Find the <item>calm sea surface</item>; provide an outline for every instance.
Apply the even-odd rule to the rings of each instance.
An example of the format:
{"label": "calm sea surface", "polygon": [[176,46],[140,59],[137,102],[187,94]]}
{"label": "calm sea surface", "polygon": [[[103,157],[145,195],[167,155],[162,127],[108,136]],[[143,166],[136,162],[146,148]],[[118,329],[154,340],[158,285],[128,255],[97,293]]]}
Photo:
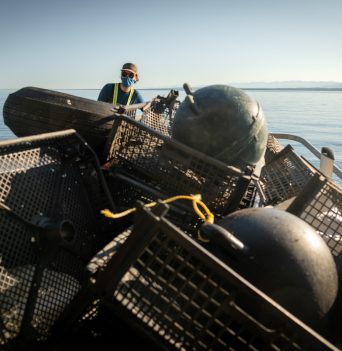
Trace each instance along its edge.
{"label": "calm sea surface", "polygon": [[[324,146],[333,148],[335,151],[336,163],[342,169],[342,91],[315,91],[253,90],[246,90],[246,93],[254,97],[261,105],[265,113],[268,122],[269,132],[285,133],[298,135],[305,138],[319,150]],[[2,115],[3,105],[7,97],[14,90],[0,90],[0,140],[12,139],[16,136],[4,125]],[[91,99],[97,99],[99,90],[58,90],[66,93]],[[166,96],[170,90],[150,90],[140,89],[141,92],[146,101],[158,95]],[[296,143],[291,142],[298,152],[317,166],[318,164],[314,156],[303,147]],[[180,100],[183,100],[185,95],[183,91],[180,91]]]}

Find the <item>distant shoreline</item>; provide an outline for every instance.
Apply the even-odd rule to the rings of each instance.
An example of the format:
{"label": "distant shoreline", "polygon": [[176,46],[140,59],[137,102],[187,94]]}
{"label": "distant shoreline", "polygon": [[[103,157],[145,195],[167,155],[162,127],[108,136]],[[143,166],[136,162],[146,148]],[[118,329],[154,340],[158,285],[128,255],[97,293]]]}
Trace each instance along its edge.
{"label": "distant shoreline", "polygon": [[[264,88],[240,87],[236,86],[234,87],[238,88],[242,90],[257,91],[322,91],[320,92],[328,91],[326,92],[333,91],[342,91],[342,88]],[[173,88],[139,88],[139,90],[159,90],[166,91],[171,89],[176,90],[182,91],[185,90],[181,87],[177,87]],[[200,87],[193,87],[193,90],[196,90],[202,88]]]}
{"label": "distant shoreline", "polygon": [[240,87],[240,89],[245,90],[272,90],[289,91],[342,91],[342,88],[254,88],[244,87]]}
{"label": "distant shoreline", "polygon": [[[238,88],[242,90],[261,91],[342,91],[342,88],[323,88],[319,87],[297,88],[278,88],[256,87],[244,87],[231,85]],[[140,90],[157,90],[168,91],[172,89],[181,91],[184,90],[182,87],[169,87],[167,88],[137,88]],[[54,90],[100,90],[100,88],[45,88],[43,89]],[[0,88],[0,91],[11,90],[18,90],[22,88],[15,89],[11,88]],[[202,88],[203,87],[193,87],[194,91],[195,90]]]}
{"label": "distant shoreline", "polygon": [[[236,87],[243,90],[264,90],[271,91],[275,90],[286,91],[342,91],[342,88],[318,88],[320,87],[314,88],[270,88],[246,87],[242,87],[234,86]],[[176,87],[174,88],[139,88],[139,90],[168,90],[172,89],[177,90],[183,90],[183,88],[181,87]],[[203,87],[201,87],[195,87],[192,89],[199,89]]]}

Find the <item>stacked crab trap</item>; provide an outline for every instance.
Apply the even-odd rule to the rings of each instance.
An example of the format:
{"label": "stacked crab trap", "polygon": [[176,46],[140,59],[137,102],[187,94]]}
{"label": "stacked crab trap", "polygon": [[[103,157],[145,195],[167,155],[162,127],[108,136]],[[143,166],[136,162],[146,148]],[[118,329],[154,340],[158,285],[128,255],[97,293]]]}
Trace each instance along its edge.
{"label": "stacked crab trap", "polygon": [[[153,212],[142,207],[138,208],[133,227],[127,230],[117,237],[95,256],[87,266],[92,287],[78,296],[94,309],[85,313],[78,321],[80,330],[101,312],[94,310],[96,302],[129,324],[133,331],[147,337],[153,349],[178,350],[328,350],[337,350],[335,347],[260,291],[165,218],[166,209],[160,204]],[[81,315],[78,299],[61,321],[65,328],[69,328],[75,317]],[[259,314],[259,307],[266,312]],[[115,327],[110,331],[115,335]]]}
{"label": "stacked crab trap", "polygon": [[36,341],[44,340],[49,336],[50,328],[81,287],[85,280],[84,269],[86,263],[119,229],[116,223],[105,221],[99,211],[104,207],[115,209],[97,160],[94,153],[80,137],[72,130],[12,140],[14,141],[0,142],[0,348],[27,348]]}
{"label": "stacked crab trap", "polygon": [[[271,299],[210,252],[196,236],[201,220],[195,216],[190,205],[173,203],[168,207],[159,201],[156,207],[147,210],[143,205],[159,199],[166,199],[179,194],[201,194],[203,200],[218,218],[241,208],[256,206],[272,206],[284,209],[308,221],[303,214],[310,212],[309,207],[317,208],[311,214],[326,224],[328,219],[321,219],[327,212],[321,207],[321,216],[316,213],[318,206],[313,203],[319,193],[326,192],[320,185],[308,196],[305,190],[314,182],[329,188],[330,195],[322,195],[332,211],[341,210],[342,192],[289,147],[283,148],[275,138],[270,138],[267,148],[265,165],[258,180],[250,169],[244,171],[228,166],[171,139],[168,134],[153,127],[159,124],[151,120],[147,123],[137,122],[126,116],[118,115],[108,140],[107,156],[111,169],[105,175],[119,211],[138,206],[135,215],[126,223],[127,228],[94,256],[87,266],[89,284],[85,286],[60,320],[58,326],[59,332],[69,330],[72,326],[84,330],[106,310],[127,323],[134,332],[147,338],[152,349],[208,350],[338,350],[335,346]],[[336,235],[342,229],[337,217],[337,223],[330,225]],[[116,333],[114,328],[107,333]],[[329,233],[330,240],[335,236]]]}
{"label": "stacked crab trap", "polygon": [[[179,195],[193,195],[200,194],[206,205],[217,215],[224,215],[238,208],[251,180],[251,170],[244,172],[236,168],[228,166],[180,143],[139,122],[133,120],[126,116],[118,115],[113,125],[113,135],[108,146],[108,158],[111,165],[111,170],[107,176],[108,184],[115,203],[122,210],[133,207],[137,199],[141,200],[147,203],[160,199],[164,199]],[[184,205],[173,207],[171,215],[181,227],[191,225],[196,226],[190,216],[193,211]]]}
{"label": "stacked crab trap", "polygon": [[340,186],[327,177],[322,174],[314,167],[302,157],[298,156],[290,145],[282,147],[278,140],[270,135],[266,153],[266,163],[262,170],[259,182],[259,187],[262,199],[261,204],[263,206],[271,205],[285,209],[299,217],[312,226],[324,239],[335,257],[339,257],[342,250],[342,190]]}
{"label": "stacked crab trap", "polygon": [[[339,323],[342,303],[339,295],[328,322],[329,332],[314,330],[277,303],[207,248],[203,239],[199,240],[198,232],[206,218],[198,209],[200,201],[217,220],[239,210],[254,207],[272,207],[289,212],[311,225],[326,242],[337,264],[341,258],[342,214],[342,189],[304,159],[296,154],[291,146],[283,147],[275,137],[270,136],[260,176],[256,176],[252,167],[241,169],[230,166],[191,148],[171,138],[173,118],[179,105],[176,93],[172,92],[165,98],[159,97],[143,108],[141,116],[137,108],[114,114],[112,128],[108,136],[103,158],[107,161],[100,169],[96,156],[73,130],[27,138],[0,144],[0,218],[1,222],[0,291],[0,347],[14,349],[43,340],[53,350],[63,349],[71,345],[68,340],[84,340],[85,347],[91,338],[96,346],[101,337],[106,337],[114,348],[121,349],[115,342],[120,337],[117,326],[124,324],[128,329],[127,338],[141,337],[151,350],[337,350],[336,344],[340,343]],[[106,218],[99,212],[108,208],[115,219]]]}

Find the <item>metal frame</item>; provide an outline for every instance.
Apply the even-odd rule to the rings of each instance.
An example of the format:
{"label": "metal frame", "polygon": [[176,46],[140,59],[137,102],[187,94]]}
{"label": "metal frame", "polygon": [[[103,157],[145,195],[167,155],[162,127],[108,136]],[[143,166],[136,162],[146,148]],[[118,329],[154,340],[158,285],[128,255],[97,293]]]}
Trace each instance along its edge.
{"label": "metal frame", "polygon": [[159,215],[153,214],[149,209],[139,208],[133,229],[129,231],[118,245],[114,242],[99,253],[88,266],[91,273],[93,299],[99,299],[120,318],[129,322],[137,332],[141,332],[162,349],[199,350],[216,350],[220,349],[241,350],[338,350],[335,347],[260,291],[217,258],[178,229],[163,217],[163,209],[159,209]]}
{"label": "metal frame", "polygon": [[[275,138],[282,139],[292,140],[300,143],[306,147],[309,151],[319,159],[321,159],[322,155],[322,153],[318,150],[310,143],[305,139],[301,137],[294,135],[290,134],[278,133],[271,133],[270,135],[274,136]],[[334,165],[333,166],[333,170],[336,176],[342,179],[342,171],[338,166]]]}

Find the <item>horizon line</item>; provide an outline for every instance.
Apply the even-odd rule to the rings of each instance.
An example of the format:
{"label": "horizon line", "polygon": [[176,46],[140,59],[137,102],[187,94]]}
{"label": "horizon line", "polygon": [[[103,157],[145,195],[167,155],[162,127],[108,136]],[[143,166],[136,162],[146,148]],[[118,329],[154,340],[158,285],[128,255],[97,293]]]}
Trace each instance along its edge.
{"label": "horizon line", "polygon": [[[290,87],[292,86],[284,87],[279,86],[277,87],[268,86],[270,87],[260,85],[260,86],[247,86],[252,84],[258,84],[258,83],[235,83],[226,85],[236,87],[240,89],[251,90],[321,90],[342,91],[342,82],[340,87],[334,87],[314,86],[310,86],[304,87],[306,86]],[[140,90],[168,90],[172,89],[181,90],[185,89],[181,86],[171,86],[165,87],[140,87],[135,89]],[[50,90],[101,90],[101,88],[80,88],[76,87],[66,88],[59,87],[51,88],[40,87],[40,88]],[[27,85],[19,88],[0,88],[0,90],[19,90],[29,86],[36,87],[31,85]],[[199,85],[197,86],[192,86],[193,89],[197,89],[202,88],[209,85]],[[248,84],[244,87],[243,84]],[[273,84],[271,83],[264,83],[267,84]]]}

